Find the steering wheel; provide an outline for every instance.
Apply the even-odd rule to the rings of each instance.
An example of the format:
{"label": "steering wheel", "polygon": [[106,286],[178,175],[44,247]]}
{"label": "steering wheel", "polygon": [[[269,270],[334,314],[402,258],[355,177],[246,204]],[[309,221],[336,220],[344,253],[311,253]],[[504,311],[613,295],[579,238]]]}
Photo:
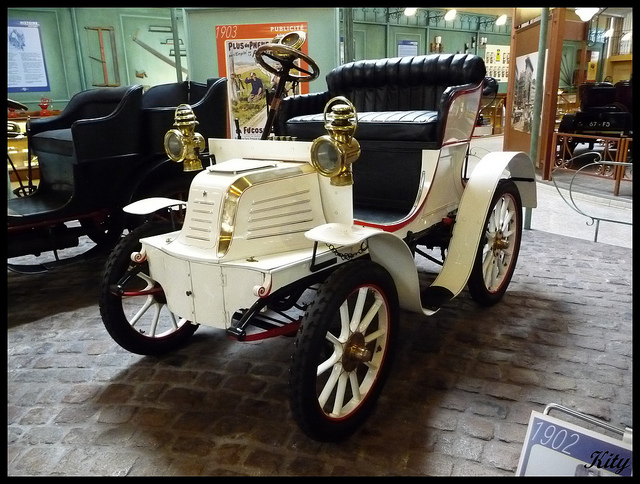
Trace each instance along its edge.
{"label": "steering wheel", "polygon": [[[260,66],[270,73],[290,81],[299,82],[309,82],[314,80],[319,76],[320,70],[315,61],[299,50],[283,44],[276,44],[271,43],[260,46],[256,49],[255,56],[256,60]],[[304,69],[293,63],[300,58],[309,65],[309,70]],[[279,63],[279,68],[266,62],[265,58],[268,58]],[[301,74],[291,74],[292,69],[297,71]]]}

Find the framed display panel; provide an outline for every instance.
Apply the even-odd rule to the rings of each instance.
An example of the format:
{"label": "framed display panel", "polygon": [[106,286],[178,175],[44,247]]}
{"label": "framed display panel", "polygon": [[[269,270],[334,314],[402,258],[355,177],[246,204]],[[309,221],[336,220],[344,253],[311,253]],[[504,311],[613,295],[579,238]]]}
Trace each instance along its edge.
{"label": "framed display panel", "polygon": [[[630,431],[625,432],[584,414],[558,406],[548,406],[544,413],[532,411],[516,474],[518,476],[588,476],[593,477],[616,476],[632,476],[632,451]],[[550,408],[557,408],[579,418],[622,434],[623,441],[609,436],[548,415]]]}
{"label": "framed display panel", "polygon": [[8,53],[7,62],[8,92],[50,91],[49,82],[42,41],[39,22],[23,20],[8,20]]}

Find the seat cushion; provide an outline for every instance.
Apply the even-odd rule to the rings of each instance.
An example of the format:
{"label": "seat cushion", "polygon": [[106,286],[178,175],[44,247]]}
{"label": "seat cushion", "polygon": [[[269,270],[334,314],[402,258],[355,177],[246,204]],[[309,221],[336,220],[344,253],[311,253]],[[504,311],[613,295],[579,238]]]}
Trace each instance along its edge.
{"label": "seat cushion", "polygon": [[[438,112],[429,110],[410,110],[406,111],[358,112],[358,124],[355,135],[356,140],[407,141],[436,142],[437,136]],[[324,127],[324,113],[299,116],[287,120],[287,134],[296,137],[301,140],[312,140],[327,133]]]}
{"label": "seat cushion", "polygon": [[45,131],[34,135],[31,140],[32,146],[32,151],[36,154],[40,152],[43,152],[59,154],[66,156],[73,156],[74,152],[74,148],[71,128],[60,129]]}

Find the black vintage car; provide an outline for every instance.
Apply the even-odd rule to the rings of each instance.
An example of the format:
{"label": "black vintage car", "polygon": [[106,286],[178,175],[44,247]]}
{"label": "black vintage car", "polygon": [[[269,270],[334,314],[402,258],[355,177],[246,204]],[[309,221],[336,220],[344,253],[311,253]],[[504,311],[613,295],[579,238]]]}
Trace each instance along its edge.
{"label": "black vintage car", "polygon": [[632,109],[632,84],[631,80],[618,81],[615,85],[609,82],[587,83],[580,85],[578,89],[580,108],[577,112],[564,115],[558,129],[559,133],[574,134],[579,134],[608,137],[633,136]]}
{"label": "black vintage car", "polygon": [[[197,130],[205,138],[226,136],[226,78],[211,78],[206,84],[191,81],[153,86],[144,93],[141,85],[93,89],[77,93],[59,115],[27,121],[28,161],[37,156],[40,176],[37,188],[31,183],[8,202],[8,244],[7,253],[9,269],[24,272],[39,272],[50,268],[50,264],[11,264],[12,258],[54,251],[56,262],[60,262],[57,251],[79,245],[79,236],[87,236],[100,247],[111,247],[126,228],[131,228],[141,221],[123,214],[122,207],[136,200],[149,197],[185,197],[190,183],[202,166],[191,166],[187,169],[168,158],[164,148],[165,133],[174,123],[174,115],[178,106],[188,104],[197,120]],[[9,102],[14,108],[20,104]]]}

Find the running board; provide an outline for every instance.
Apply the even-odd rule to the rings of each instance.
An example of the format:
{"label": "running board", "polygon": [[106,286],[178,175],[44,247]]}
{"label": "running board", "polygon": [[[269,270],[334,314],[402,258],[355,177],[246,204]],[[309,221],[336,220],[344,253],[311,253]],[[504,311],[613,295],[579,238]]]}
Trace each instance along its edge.
{"label": "running board", "polygon": [[102,253],[108,252],[109,249],[96,245],[87,251],[71,257],[63,259],[58,259],[54,261],[46,262],[35,264],[15,264],[7,263],[7,268],[13,272],[23,274],[37,274],[44,273],[57,268],[66,266],[74,263],[86,261]]}
{"label": "running board", "polygon": [[[239,341],[254,341],[261,340],[277,336],[292,336],[297,332],[301,323],[301,318],[294,318],[284,313],[278,312],[274,313],[274,316],[260,312],[255,312],[252,308],[236,311],[232,318],[232,325],[226,331],[228,336]],[[246,331],[249,326],[254,327],[260,331],[248,333]]]}

